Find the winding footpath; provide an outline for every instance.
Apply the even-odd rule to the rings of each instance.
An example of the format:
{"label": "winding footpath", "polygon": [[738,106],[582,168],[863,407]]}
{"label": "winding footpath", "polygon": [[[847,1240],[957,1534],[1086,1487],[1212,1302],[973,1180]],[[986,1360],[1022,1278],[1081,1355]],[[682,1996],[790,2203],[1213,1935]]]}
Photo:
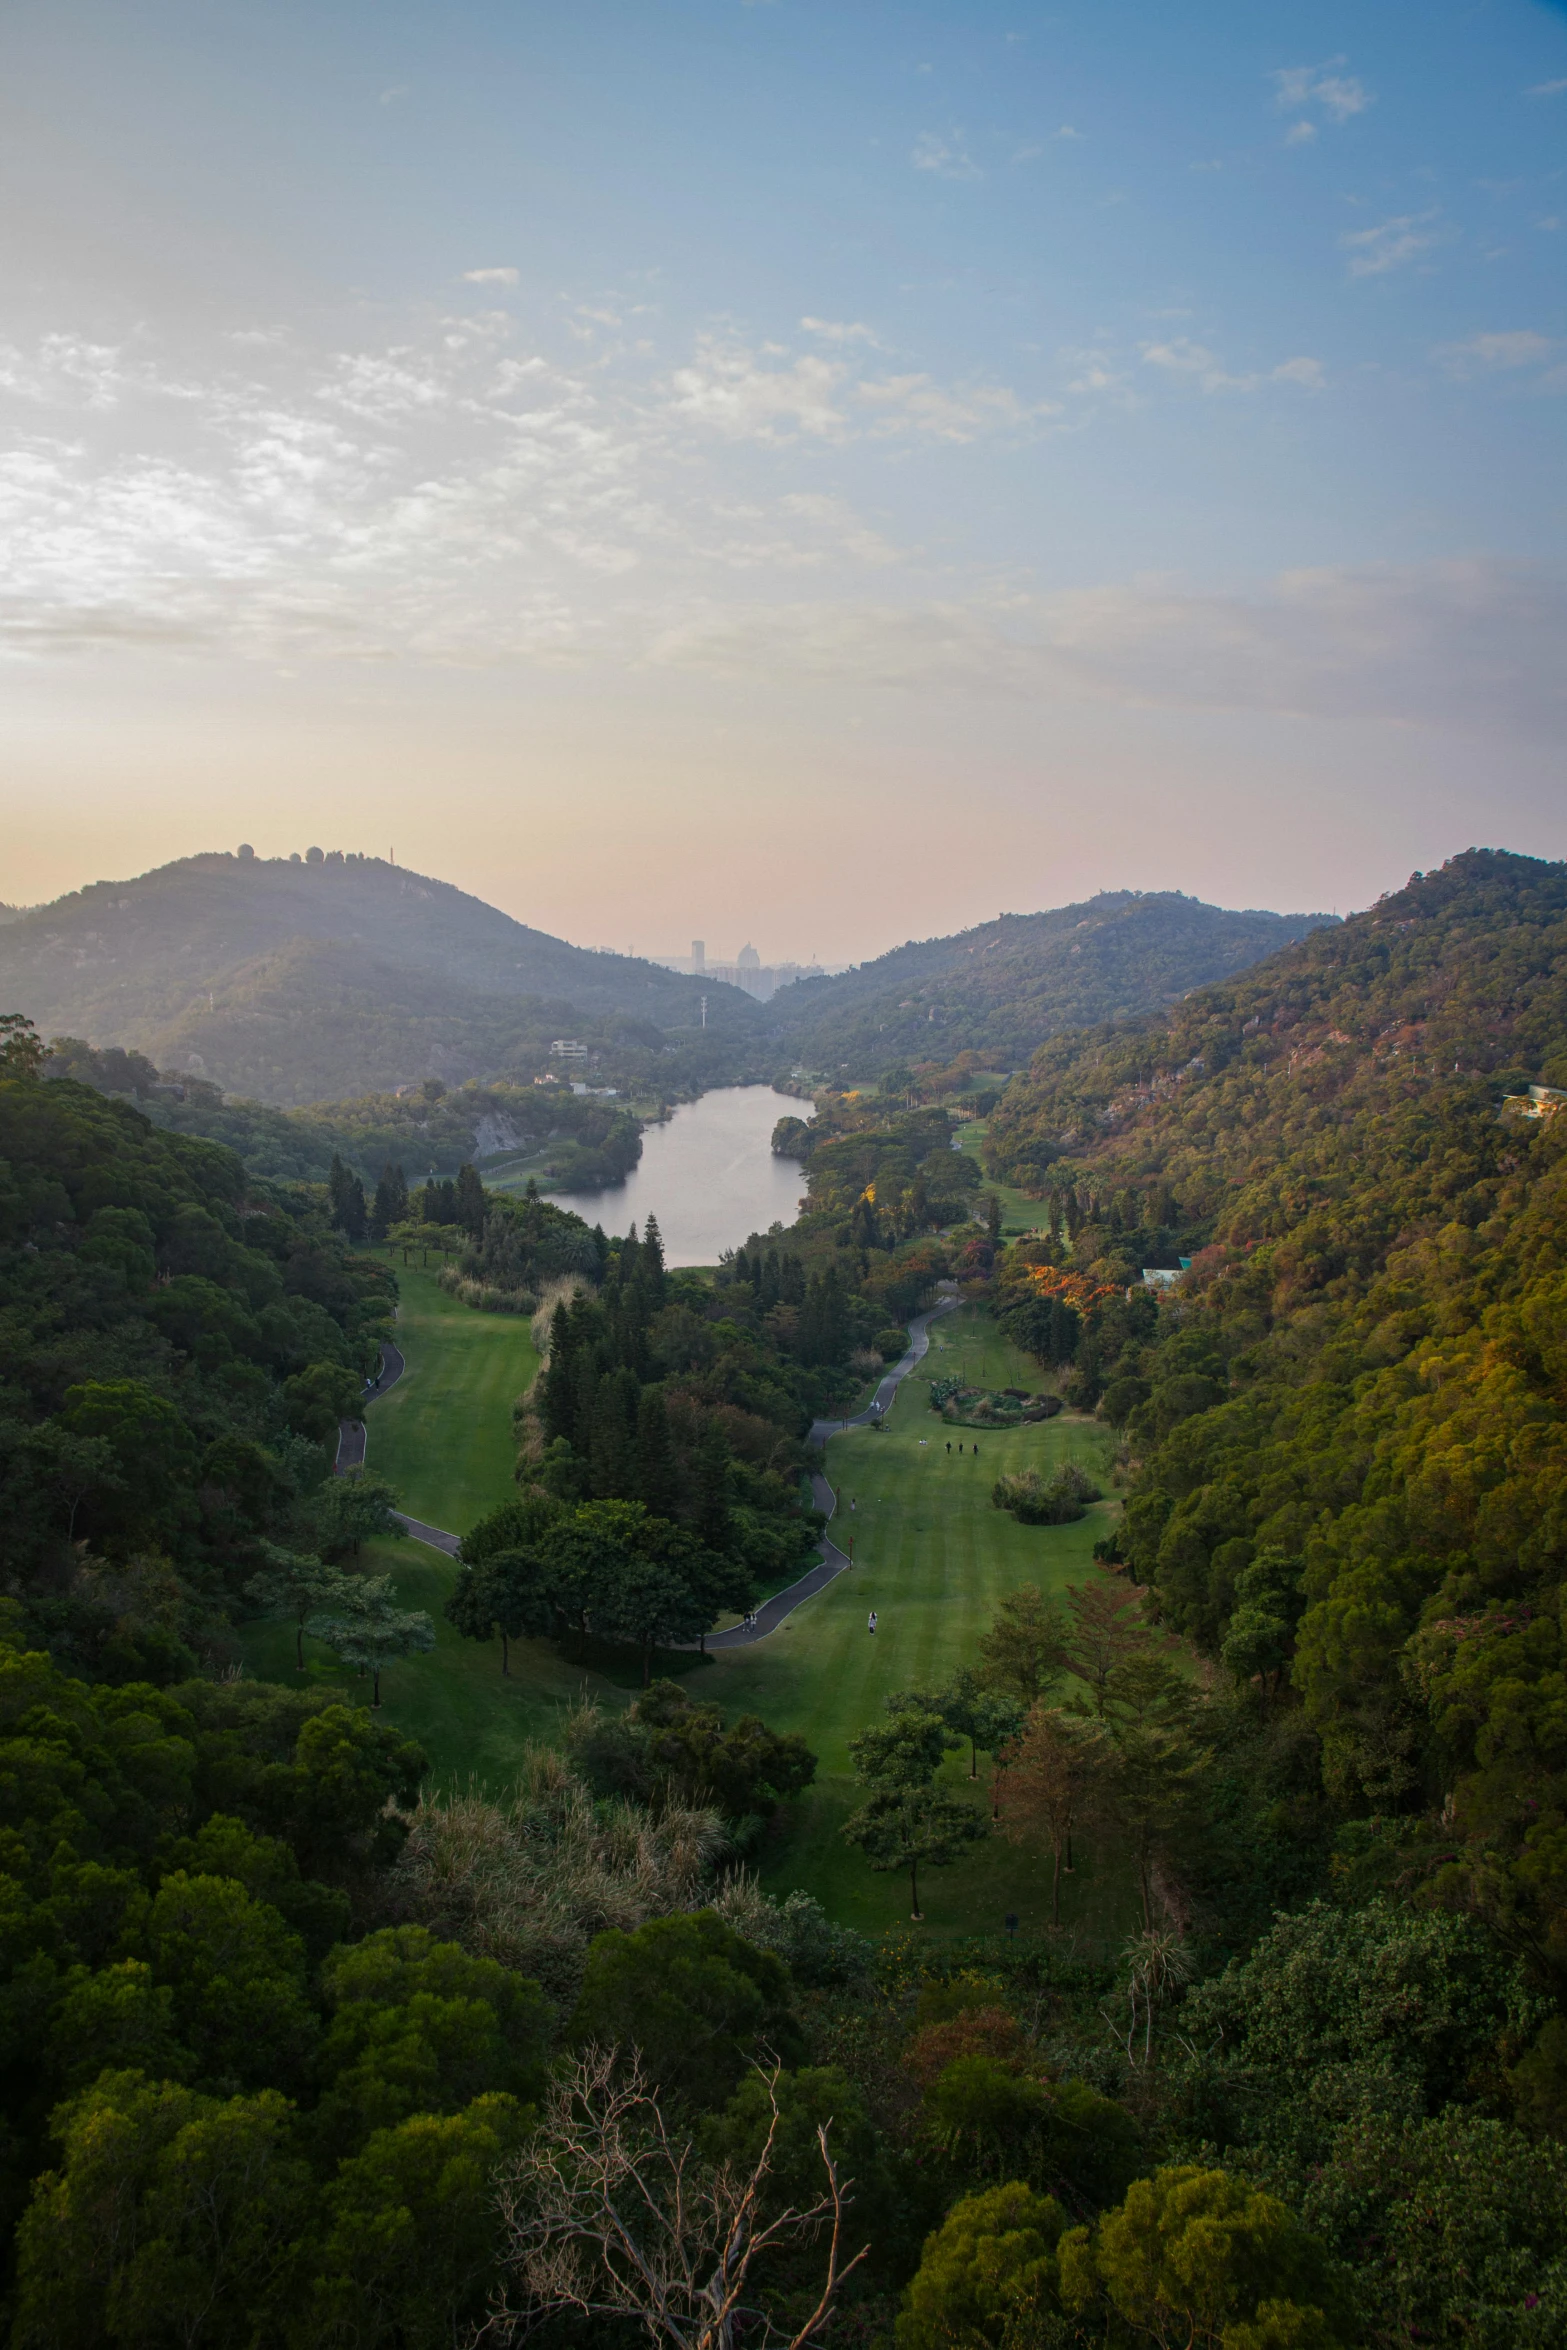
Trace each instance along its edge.
{"label": "winding footpath", "polygon": [[[825,1532],[819,1563],[791,1585],[767,1599],[754,1613],[750,1624],[706,1636],[702,1646],[711,1651],[749,1646],[775,1632],[802,1602],[823,1589],[852,1563]],[[910,1347],[880,1382],[869,1404],[854,1417],[814,1420],[808,1438],[813,1447],[823,1448],[831,1435],[878,1422],[889,1409],[903,1380],[911,1374],[930,1349],[930,1324],[959,1303],[955,1294],[910,1321]],[[351,1474],[365,1466],[368,1434],[364,1418],[341,1421],[335,1473]],[[405,1373],[406,1360],[395,1344],[382,1342],[380,1373],[364,1390],[365,1407],[389,1391]],[[460,1553],[460,1537],[399,1512],[393,1513],[411,1537],[455,1559]],[[836,1512],[837,1498],[824,1472],[814,1471],[811,1479],[814,1503],[830,1521]]]}
{"label": "winding footpath", "polygon": [[[340,1421],[340,1442],[334,1466],[336,1475],[350,1474],[365,1467],[368,1433],[364,1418]],[[376,1380],[365,1387],[361,1403],[366,1407],[390,1390],[403,1377],[407,1362],[400,1349],[390,1342],[381,1343],[381,1367]],[[411,1537],[455,1559],[460,1554],[460,1537],[426,1524],[398,1511],[391,1513]]]}

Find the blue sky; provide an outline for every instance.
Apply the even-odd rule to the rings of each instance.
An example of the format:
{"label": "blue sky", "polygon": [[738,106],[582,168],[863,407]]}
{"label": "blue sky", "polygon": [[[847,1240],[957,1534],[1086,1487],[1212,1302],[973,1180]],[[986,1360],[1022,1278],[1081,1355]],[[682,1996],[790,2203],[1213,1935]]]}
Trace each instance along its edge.
{"label": "blue sky", "polygon": [[21,901],[202,845],[383,847],[586,942],[847,955],[1102,886],[1183,887],[1232,903],[1351,906],[1477,839],[1560,856],[1567,848],[1562,759],[1567,13],[1526,0],[1345,6],[674,4],[101,7],[13,0],[0,41],[0,192],[10,222],[0,374],[0,722],[11,851],[0,894]]}

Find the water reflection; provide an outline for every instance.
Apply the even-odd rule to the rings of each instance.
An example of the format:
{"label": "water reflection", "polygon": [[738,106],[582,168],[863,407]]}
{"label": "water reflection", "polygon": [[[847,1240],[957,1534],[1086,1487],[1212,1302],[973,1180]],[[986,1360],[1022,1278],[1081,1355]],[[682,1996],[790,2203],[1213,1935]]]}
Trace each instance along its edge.
{"label": "water reflection", "polygon": [[624,1232],[632,1219],[641,1227],[649,1213],[656,1214],[663,1235],[667,1263],[674,1266],[716,1263],[722,1250],[740,1245],[752,1231],[765,1232],[773,1222],[793,1223],[806,1186],[799,1161],[774,1157],[769,1146],[772,1132],[780,1116],[812,1117],[812,1105],[765,1087],[720,1088],[676,1109],[667,1123],[644,1130],[642,1159],[623,1185],[596,1195],[556,1196],[611,1232]]}

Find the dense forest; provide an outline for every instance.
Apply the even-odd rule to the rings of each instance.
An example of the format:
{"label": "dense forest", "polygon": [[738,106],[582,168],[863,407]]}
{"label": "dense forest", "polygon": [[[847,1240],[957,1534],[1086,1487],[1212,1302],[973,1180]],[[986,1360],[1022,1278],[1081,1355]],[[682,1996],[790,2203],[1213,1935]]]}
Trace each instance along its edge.
{"label": "dense forest", "polygon": [[[1038,1199],[1037,1230],[1012,1240],[942,1107],[824,1094],[797,1225],[749,1236],[713,1275],[666,1268],[655,1225],[617,1241],[549,1199],[487,1195],[469,1163],[430,1182],[274,1175],[57,1069],[14,1017],[0,1040],[0,1278],[3,1294],[0,1864],[5,2308],[18,2345],[443,2349],[489,2334],[547,2345],[839,2341],[891,2350],[1064,2350],[1093,2343],[1243,2350],[1567,2344],[1567,1793],[1560,1617],[1567,1558],[1567,1114],[1567,868],[1479,851],[1157,1015],[1047,1042],[994,1109],[990,1173]],[[942,1283],[994,1314],[1072,1411],[1111,1432],[1123,1508],[1064,1607],[1020,1588],[951,1686],[901,1689],[850,1741],[861,1799],[844,1832],[873,1869],[955,1864],[986,1835],[1018,1837],[1055,1884],[1085,1862],[1136,1921],[1122,1936],[862,1940],[801,1893],[769,1901],[740,1863],[814,1778],[805,1742],[706,1703],[671,1647],[799,1572],[818,1530],[804,1477],[810,1421],[860,1398]],[[235,1623],[260,1607],[369,1657],[381,1579],[355,1559],[396,1498],[329,1468],[415,1247],[477,1305],[539,1312],[546,1362],[520,1417],[517,1497],[465,1529],[448,1615],[506,1671],[512,1639],[640,1654],[644,1687],[628,1706],[578,1705],[505,1791],[433,1789],[419,1750],[336,1689],[238,1675]],[[1044,1530],[1082,1508],[1082,1476],[994,1497]],[[988,1799],[940,1766],[994,1756]]]}
{"label": "dense forest", "polygon": [[[404,1165],[417,1181],[426,1169],[444,1178],[475,1158],[509,1153],[534,1158],[538,1172],[562,1191],[597,1191],[620,1181],[641,1155],[640,1125],[620,1100],[574,1093],[568,1081],[552,1074],[547,1083],[481,1085],[471,1080],[451,1090],[438,1078],[425,1078],[417,1088],[289,1111],[243,1098],[227,1099],[221,1087],[183,1072],[160,1073],[144,1055],[118,1047],[95,1048],[79,1038],[53,1037],[43,1066],[46,1078],[66,1078],[133,1102],[154,1125],[223,1144],[258,1177],[318,1183],[329,1180],[333,1159],[340,1159],[372,1186],[387,1164]],[[541,1047],[541,1062],[548,1067],[548,1047]]]}
{"label": "dense forest", "polygon": [[1018,1068],[1048,1037],[1100,1021],[1139,1015],[1258,960],[1330,921],[1328,916],[1229,911],[1171,892],[1110,891],[1078,904],[1030,915],[1008,914],[954,936],[909,943],[841,975],[802,982],[780,994],[766,1010],[782,1041],[796,1058],[831,1076],[878,1077],[890,1063],[951,1060],[964,1050],[980,1053],[992,1070]]}
{"label": "dense forest", "polygon": [[472,1077],[526,1081],[545,1067],[553,1039],[571,1035],[601,1055],[601,1082],[703,1087],[767,1074],[772,1063],[759,1008],[736,987],[694,981],[634,956],[585,950],[531,928],[460,890],[377,857],[315,849],[291,858],[259,858],[247,851],[193,856],[128,880],[98,882],[0,925],[0,995],[47,1036],[62,1032],[122,1048],[260,1103],[299,1106],[354,1098],[435,1077],[452,1086]]}

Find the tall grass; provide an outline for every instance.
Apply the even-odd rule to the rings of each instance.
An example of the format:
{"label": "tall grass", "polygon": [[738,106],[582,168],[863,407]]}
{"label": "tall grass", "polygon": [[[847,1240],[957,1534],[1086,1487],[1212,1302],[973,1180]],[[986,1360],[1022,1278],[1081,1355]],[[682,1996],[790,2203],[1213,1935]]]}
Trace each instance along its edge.
{"label": "tall grass", "polygon": [[653,1917],[701,1906],[730,1844],[721,1817],[708,1807],[671,1805],[655,1816],[629,1801],[595,1799],[564,1758],[550,1748],[529,1748],[516,1790],[503,1802],[472,1786],[466,1792],[422,1797],[392,1886],[397,1909],[468,1949],[534,1977],[563,2005],[574,2002],[588,1945],[594,1934],[612,1927],[630,1931]]}

